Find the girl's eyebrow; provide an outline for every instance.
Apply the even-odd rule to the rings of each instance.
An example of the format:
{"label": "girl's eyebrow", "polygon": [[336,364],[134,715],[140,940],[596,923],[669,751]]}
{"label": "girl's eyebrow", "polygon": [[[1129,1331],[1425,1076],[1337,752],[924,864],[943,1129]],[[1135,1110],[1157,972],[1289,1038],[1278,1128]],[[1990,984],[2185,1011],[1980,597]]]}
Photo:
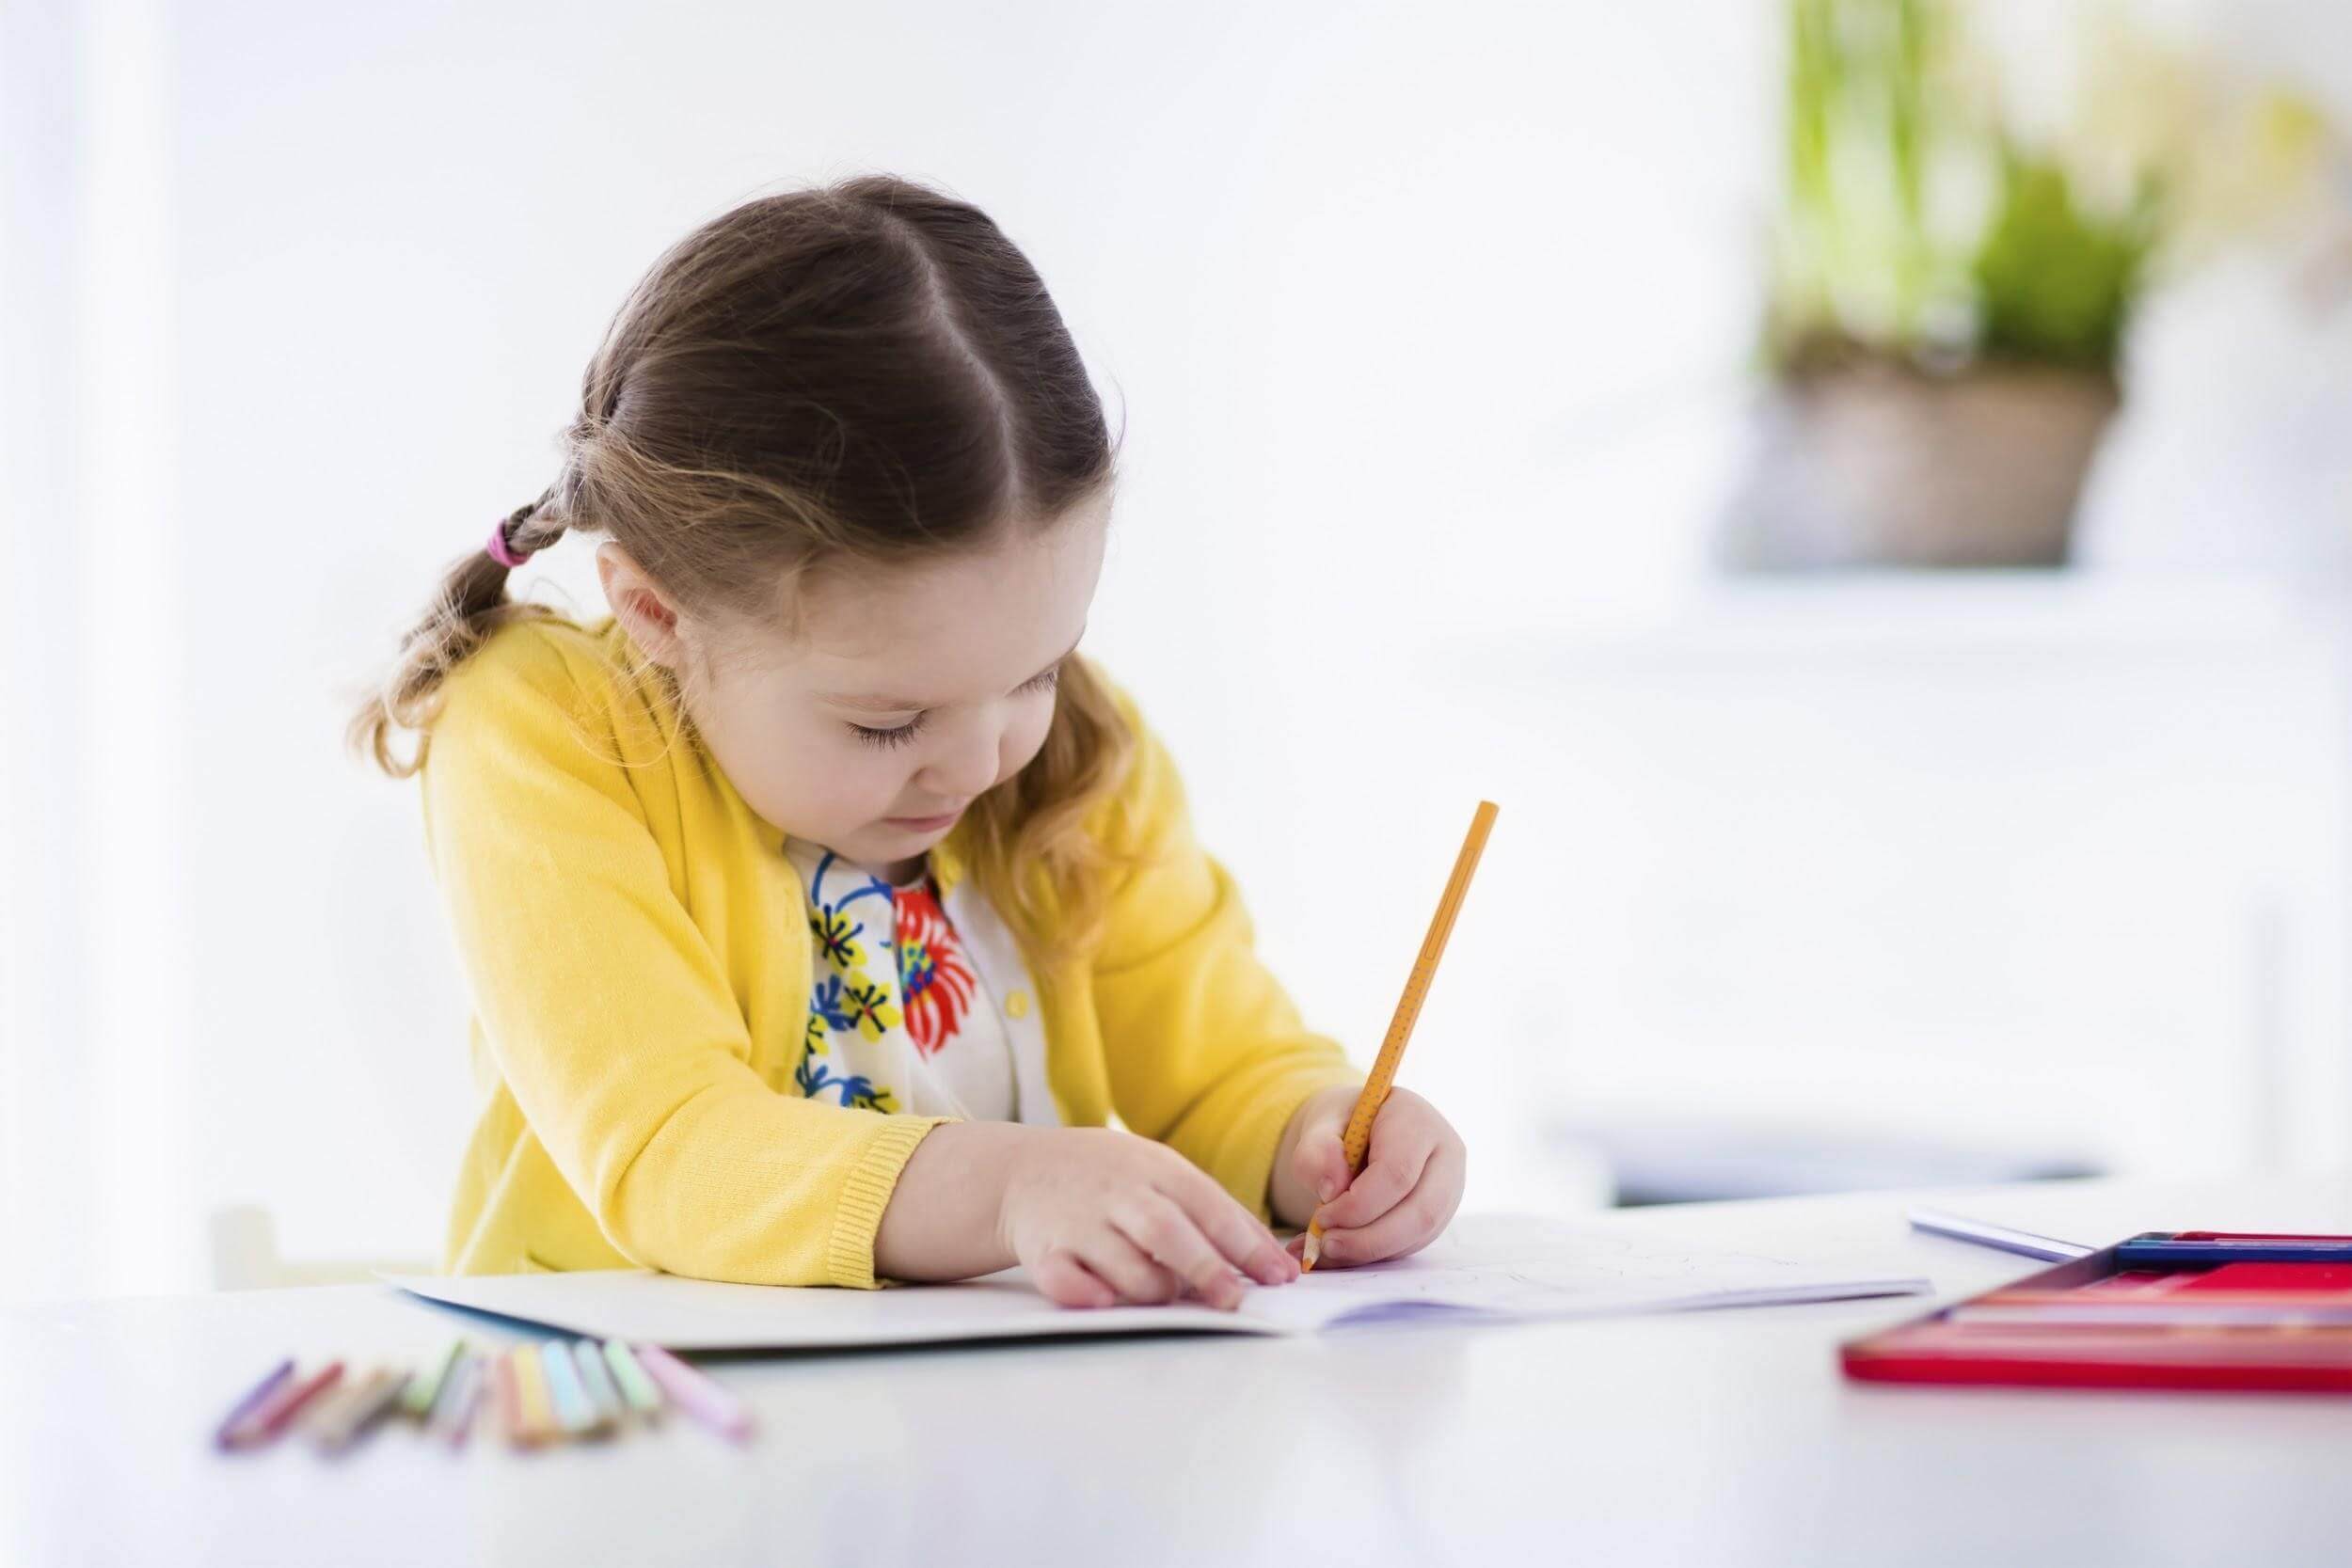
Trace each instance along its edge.
{"label": "girl's eyebrow", "polygon": [[[924,710],[934,705],[919,701],[886,696],[831,693],[818,693],[819,699],[844,707],[880,713]],[[1063,662],[1075,652],[1079,642],[1073,641],[1070,649],[1021,684],[1025,686],[1033,683]],[[1082,626],[1080,641],[1085,633]]]}

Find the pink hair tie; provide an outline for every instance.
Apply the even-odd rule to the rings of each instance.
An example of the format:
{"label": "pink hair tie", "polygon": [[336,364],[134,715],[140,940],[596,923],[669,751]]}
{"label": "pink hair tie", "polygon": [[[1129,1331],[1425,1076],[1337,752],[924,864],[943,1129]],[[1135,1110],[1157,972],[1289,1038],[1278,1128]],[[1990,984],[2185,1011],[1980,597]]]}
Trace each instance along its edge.
{"label": "pink hair tie", "polygon": [[534,551],[516,551],[506,540],[506,529],[519,517],[511,515],[496,524],[485,546],[486,551],[494,561],[510,570],[518,568],[533,556]]}

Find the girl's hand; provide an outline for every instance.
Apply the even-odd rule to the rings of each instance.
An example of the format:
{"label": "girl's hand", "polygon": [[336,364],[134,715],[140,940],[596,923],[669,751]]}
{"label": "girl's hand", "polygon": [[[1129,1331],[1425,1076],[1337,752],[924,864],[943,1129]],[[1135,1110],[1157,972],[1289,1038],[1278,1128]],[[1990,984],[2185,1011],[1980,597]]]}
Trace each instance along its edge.
{"label": "girl's hand", "polygon": [[1115,1129],[1045,1129],[1021,1142],[1007,1166],[998,1220],[1001,1241],[1028,1271],[1039,1291],[1062,1307],[1168,1303],[1189,1289],[1209,1305],[1230,1311],[1244,1294],[1236,1269],[1263,1286],[1284,1284],[1297,1277],[1300,1269],[1266,1227],[1195,1164],[1163,1145]]}
{"label": "girl's hand", "polygon": [[[1464,1185],[1467,1147],[1434,1105],[1409,1090],[1393,1086],[1375,1118],[1365,1167],[1350,1179],[1341,1138],[1358,1093],[1344,1087],[1325,1092],[1301,1106],[1289,1172],[1300,1189],[1324,1200],[1312,1216],[1321,1219],[1318,1266],[1368,1263],[1415,1253],[1440,1235],[1459,1206]],[[1303,1234],[1289,1244],[1294,1257],[1303,1247]]]}

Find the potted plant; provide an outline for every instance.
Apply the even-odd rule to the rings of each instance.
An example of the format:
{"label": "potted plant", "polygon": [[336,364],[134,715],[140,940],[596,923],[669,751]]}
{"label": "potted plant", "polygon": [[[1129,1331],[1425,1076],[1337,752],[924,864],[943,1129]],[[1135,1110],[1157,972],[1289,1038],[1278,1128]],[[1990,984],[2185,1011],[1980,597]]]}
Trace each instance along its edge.
{"label": "potted plant", "polygon": [[2034,124],[2002,90],[1993,51],[1970,36],[1954,0],[1788,0],[1781,202],[1774,220],[1762,352],[1771,379],[1756,454],[1726,519],[1725,560],[1749,570],[1854,566],[2054,566],[2069,559],[2072,516],[2093,455],[2122,395],[2122,357],[2134,312],[2153,285],[2223,237],[2255,229],[2314,186],[2329,132],[2308,100],[2234,78],[2215,61],[2136,32],[2112,10],[2097,14],[2063,111]]}

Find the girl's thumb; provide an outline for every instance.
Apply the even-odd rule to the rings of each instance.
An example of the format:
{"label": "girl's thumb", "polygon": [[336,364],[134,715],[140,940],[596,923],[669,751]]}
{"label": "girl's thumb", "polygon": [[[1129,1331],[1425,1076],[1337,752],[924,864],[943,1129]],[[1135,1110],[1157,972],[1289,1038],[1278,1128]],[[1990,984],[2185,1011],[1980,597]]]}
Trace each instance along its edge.
{"label": "girl's thumb", "polygon": [[1307,1146],[1306,1182],[1316,1193],[1318,1204],[1327,1204],[1344,1191],[1352,1180],[1340,1136],[1336,1131],[1326,1131],[1315,1133]]}

